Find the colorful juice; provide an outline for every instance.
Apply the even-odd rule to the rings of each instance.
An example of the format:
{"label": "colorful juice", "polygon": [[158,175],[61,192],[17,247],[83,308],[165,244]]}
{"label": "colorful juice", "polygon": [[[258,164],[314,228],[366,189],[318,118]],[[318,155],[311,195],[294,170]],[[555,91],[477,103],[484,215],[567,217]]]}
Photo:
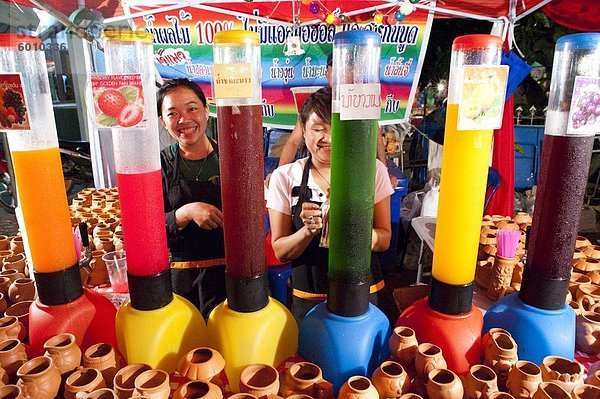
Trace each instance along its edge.
{"label": "colorful juice", "polygon": [[36,271],[42,273],[59,271],[75,265],[77,261],[63,174],[59,151],[57,147],[48,149],[28,151],[15,151],[11,152],[13,162],[19,201],[31,256],[30,261]]}
{"label": "colorful juice", "polygon": [[457,285],[467,284],[473,281],[474,277],[485,196],[493,130],[481,130],[457,131],[458,104],[449,104],[446,118],[442,172],[434,251],[432,274],[435,279],[448,284]]}
{"label": "colorful juice", "polygon": [[377,120],[362,120],[340,121],[340,113],[332,113],[332,120],[331,192],[329,258],[329,276],[332,280],[353,283],[362,283],[368,280],[370,273],[371,249],[374,203],[374,191],[376,166]]}
{"label": "colorful juice", "polygon": [[582,137],[572,137],[545,135],[543,142],[538,188],[536,198],[531,232],[528,241],[527,268],[537,276],[556,279],[570,279],[573,251],[579,225],[581,208],[584,198],[594,139],[594,136]]}
{"label": "colorful juice", "polygon": [[164,207],[162,194],[161,171],[157,170],[145,173],[127,174],[117,173],[117,181],[119,192],[124,240],[124,244],[127,256],[127,267],[130,274],[138,276],[151,276],[164,271],[169,267],[169,263],[164,216]]}
{"label": "colorful juice", "polygon": [[265,273],[265,254],[264,239],[265,233],[264,210],[263,173],[262,109],[260,105],[249,105],[247,106],[217,106],[217,116],[219,136],[219,149],[223,216],[224,220],[224,233],[227,274],[233,278],[250,278]]}

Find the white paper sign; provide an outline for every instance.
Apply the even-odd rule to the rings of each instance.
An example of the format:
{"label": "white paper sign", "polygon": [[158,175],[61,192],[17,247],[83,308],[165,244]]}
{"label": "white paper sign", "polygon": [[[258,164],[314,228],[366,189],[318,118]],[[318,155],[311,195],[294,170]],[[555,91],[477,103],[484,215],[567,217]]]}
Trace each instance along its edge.
{"label": "white paper sign", "polygon": [[573,94],[568,119],[567,135],[588,136],[600,133],[600,77],[592,77],[576,76],[573,90]]}
{"label": "white paper sign", "polygon": [[339,100],[338,104],[340,112],[340,120],[379,120],[380,116],[381,102],[380,98],[381,88],[379,83],[369,83],[367,84],[343,84],[339,86]]}

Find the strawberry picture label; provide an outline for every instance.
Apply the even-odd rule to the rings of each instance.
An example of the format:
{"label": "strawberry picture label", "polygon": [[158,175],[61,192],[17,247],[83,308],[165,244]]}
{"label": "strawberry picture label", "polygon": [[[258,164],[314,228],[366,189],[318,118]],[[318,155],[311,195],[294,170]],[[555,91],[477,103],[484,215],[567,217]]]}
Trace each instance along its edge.
{"label": "strawberry picture label", "polygon": [[582,136],[592,136],[600,131],[600,78],[596,77],[592,77],[576,76],[573,90],[573,94],[569,113],[568,122],[567,135]]}
{"label": "strawberry picture label", "polygon": [[457,130],[486,130],[497,129],[501,127],[504,107],[508,74],[508,65],[492,66],[468,65],[463,67],[462,82],[458,89],[459,91],[458,95],[459,101]]}
{"label": "strawberry picture label", "polygon": [[30,121],[23,91],[22,78],[20,73],[12,73],[8,74],[0,74],[0,130],[6,131],[9,130],[31,130]]}
{"label": "strawberry picture label", "polygon": [[95,74],[91,76],[91,85],[95,111],[96,123],[99,128],[112,128],[135,129],[145,128],[147,125],[147,117],[144,113],[144,96],[140,74],[129,74],[109,75]]}

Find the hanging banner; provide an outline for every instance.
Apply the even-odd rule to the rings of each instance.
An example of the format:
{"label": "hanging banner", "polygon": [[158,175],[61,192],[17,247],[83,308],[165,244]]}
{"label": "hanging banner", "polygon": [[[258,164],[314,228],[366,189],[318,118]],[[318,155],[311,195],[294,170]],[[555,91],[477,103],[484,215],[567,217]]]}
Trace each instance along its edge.
{"label": "hanging banner", "polygon": [[[265,126],[291,129],[297,121],[297,112],[291,88],[313,86],[326,86],[327,57],[332,51],[333,37],[338,30],[366,29],[378,32],[382,36],[380,73],[381,85],[381,125],[394,124],[408,118],[419,77],[434,14],[423,10],[414,10],[401,24],[389,25],[350,22],[337,27],[324,23],[301,26],[297,28],[259,21],[243,16],[237,16],[187,7],[181,9],[146,15],[135,19],[136,27],[144,29],[154,35],[154,53],[156,66],[161,76],[165,79],[186,77],[198,83],[211,102],[213,95],[211,85],[213,66],[213,51],[212,46],[214,34],[222,30],[243,29],[257,32],[260,36],[262,64],[263,122]],[[306,52],[301,55],[285,56],[287,38],[293,34],[300,37],[301,48]],[[216,111],[211,105],[211,114]]]}

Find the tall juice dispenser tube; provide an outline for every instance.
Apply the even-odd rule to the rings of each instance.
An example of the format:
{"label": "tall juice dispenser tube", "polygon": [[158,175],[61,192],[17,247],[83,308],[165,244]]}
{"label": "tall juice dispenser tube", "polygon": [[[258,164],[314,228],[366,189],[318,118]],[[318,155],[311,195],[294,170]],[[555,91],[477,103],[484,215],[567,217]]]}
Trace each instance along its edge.
{"label": "tall juice dispenser tube", "polygon": [[[138,87],[137,95],[131,96],[135,101],[126,104],[117,119],[118,127],[112,128],[115,164],[120,201],[125,250],[127,255],[128,279],[130,302],[118,310],[116,324],[119,349],[129,363],[143,363],[172,373],[176,368],[179,358],[190,350],[207,343],[207,337],[205,323],[197,309],[185,299],[173,294],[172,290],[166,236],[162,190],[160,156],[152,42],[153,36],[147,32],[125,31],[106,31],[104,35],[106,72],[116,84],[138,74],[141,82],[141,92]],[[137,113],[138,124],[122,121]]]}
{"label": "tall juice dispenser tube", "polygon": [[442,166],[442,175],[435,238],[430,296],[414,303],[400,317],[396,325],[407,325],[415,330],[420,341],[433,343],[441,347],[450,369],[459,374],[467,373],[471,365],[479,362],[480,335],[483,323],[481,311],[472,305],[473,285],[487,181],[494,127],[485,119],[495,116],[497,120],[504,103],[506,78],[506,69],[500,66],[502,40],[498,37],[487,35],[466,35],[454,39],[452,50]]}
{"label": "tall juice dispenser tube", "polygon": [[391,332],[390,324],[383,312],[369,302],[371,279],[371,246],[373,223],[376,164],[376,151],[380,113],[380,51],[381,39],[378,33],[357,30],[338,33],[334,36],[333,56],[331,150],[331,188],[329,222],[329,280],[327,301],[316,306],[306,315],[300,325],[299,354],[304,358],[319,365],[323,369],[324,378],[332,382],[336,393],[347,379],[356,374],[369,375],[389,355],[387,340]]}
{"label": "tall juice dispenser tube", "polygon": [[216,307],[209,316],[208,328],[211,345],[221,353],[226,361],[225,371],[233,391],[238,391],[239,376],[243,368],[253,363],[264,363],[276,366],[295,353],[297,348],[297,325],[291,313],[279,302],[268,297],[264,240],[265,233],[264,210],[262,139],[262,115],[261,64],[259,36],[256,32],[237,30],[217,32],[214,37],[213,94],[217,109],[217,117],[226,265],[226,280],[227,300]]}
{"label": "tall juice dispenser tube", "polygon": [[79,345],[86,347],[99,341],[115,343],[114,326],[115,309],[109,301],[95,293],[83,289],[79,275],[79,264],[76,254],[64,181],[44,53],[41,41],[35,37],[13,34],[0,34],[0,98],[2,105],[1,129],[6,130],[14,168],[20,212],[20,227],[24,237],[28,262],[33,268],[38,297],[30,308],[29,337],[32,353],[40,356],[43,352],[43,343],[55,334],[69,332],[74,334]]}
{"label": "tall juice dispenser tube", "polygon": [[575,313],[565,302],[571,275],[573,250],[577,234],[581,209],[585,194],[594,139],[594,135],[600,133],[600,33],[585,33],[561,37],[556,44],[541,160],[540,171],[531,231],[527,244],[527,258],[520,292],[504,298],[491,307],[485,317],[484,331],[494,327],[501,327],[510,331],[518,345],[518,358],[540,363],[546,355],[557,355],[573,359],[576,341],[585,347],[587,338],[583,331],[575,333]]}

